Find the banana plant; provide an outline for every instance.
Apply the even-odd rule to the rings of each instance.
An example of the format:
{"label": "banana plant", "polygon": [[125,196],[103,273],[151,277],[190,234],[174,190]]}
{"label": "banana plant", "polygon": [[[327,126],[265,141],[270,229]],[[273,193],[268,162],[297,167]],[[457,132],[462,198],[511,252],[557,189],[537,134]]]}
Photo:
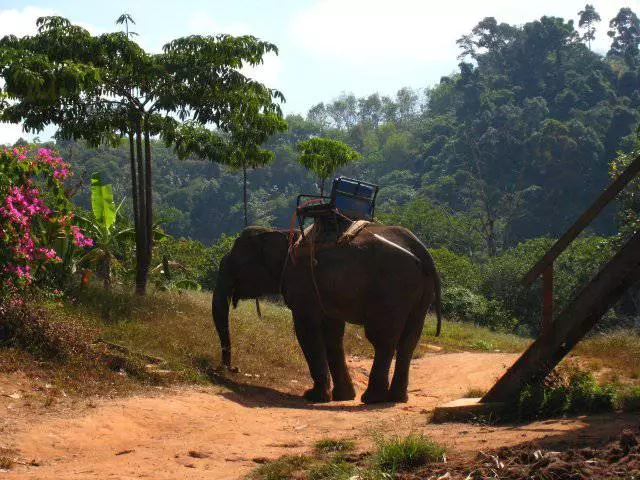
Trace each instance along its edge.
{"label": "banana plant", "polygon": [[110,289],[111,285],[113,264],[118,262],[127,242],[134,239],[134,229],[125,223],[119,215],[120,209],[124,203],[124,199],[116,206],[114,202],[112,184],[103,184],[99,173],[94,173],[91,178],[91,201],[92,213],[91,217],[82,218],[87,232],[94,240],[94,247],[82,257],[79,263],[92,266],[102,278],[105,289]]}

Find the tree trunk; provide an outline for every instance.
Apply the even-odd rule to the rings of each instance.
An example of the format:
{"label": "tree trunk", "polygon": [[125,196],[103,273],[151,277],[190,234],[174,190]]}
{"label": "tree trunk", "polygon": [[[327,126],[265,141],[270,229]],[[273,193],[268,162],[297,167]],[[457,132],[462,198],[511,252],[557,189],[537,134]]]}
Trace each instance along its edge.
{"label": "tree trunk", "polygon": [[147,258],[148,264],[151,264],[153,244],[153,218],[152,195],[152,162],[150,138],[149,126],[145,124],[144,136],[145,156],[145,187],[146,225],[147,247]]}
{"label": "tree trunk", "polygon": [[325,179],[323,176],[321,179],[320,177],[320,195],[322,196],[324,195],[324,191]]}
{"label": "tree trunk", "polygon": [[246,165],[243,164],[243,190],[244,212],[244,226],[247,227],[248,225],[248,209],[247,186],[247,172]]}
{"label": "tree trunk", "polygon": [[136,126],[137,175],[138,185],[138,205],[139,219],[138,228],[136,232],[136,293],[139,295],[145,295],[146,291],[149,263],[147,252],[147,231],[146,227],[147,223],[146,216],[147,211],[145,197],[145,178],[143,153],[141,124],[139,122]]}

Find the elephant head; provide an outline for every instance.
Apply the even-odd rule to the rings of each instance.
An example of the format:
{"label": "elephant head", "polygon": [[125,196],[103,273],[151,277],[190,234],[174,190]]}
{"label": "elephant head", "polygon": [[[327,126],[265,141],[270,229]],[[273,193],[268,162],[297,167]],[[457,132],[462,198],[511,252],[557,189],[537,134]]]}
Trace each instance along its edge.
{"label": "elephant head", "polygon": [[234,309],[240,299],[253,299],[265,295],[276,295],[280,293],[282,274],[288,250],[288,239],[285,232],[259,227],[247,227],[235,241],[231,251],[221,259],[217,282],[212,301],[212,309],[213,319],[221,342],[222,364],[227,367],[231,365],[231,352],[229,328],[229,305],[233,303]]}

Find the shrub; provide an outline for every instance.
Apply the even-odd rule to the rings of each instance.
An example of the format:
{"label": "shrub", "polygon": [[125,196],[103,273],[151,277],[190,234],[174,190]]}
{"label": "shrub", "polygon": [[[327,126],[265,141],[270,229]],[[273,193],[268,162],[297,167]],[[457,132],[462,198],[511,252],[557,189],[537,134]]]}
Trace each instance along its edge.
{"label": "shrub", "polygon": [[383,439],[378,440],[376,451],[373,456],[373,460],[375,467],[385,472],[393,474],[399,471],[405,471],[414,469],[425,464],[440,461],[446,449],[422,435],[411,434],[403,438],[395,437],[387,440]]}
{"label": "shrub", "polygon": [[33,284],[43,284],[47,279],[47,271],[52,265],[62,263],[62,257],[67,257],[70,250],[92,245],[92,240],[86,237],[74,222],[69,201],[66,197],[63,182],[71,173],[69,165],[49,149],[43,148],[33,151],[22,146],[11,149],[0,149],[0,296],[15,296]]}
{"label": "shrub", "polygon": [[443,313],[452,319],[462,321],[472,322],[478,325],[489,327],[491,330],[511,332],[515,328],[517,321],[509,313],[498,300],[488,300],[482,296],[462,286],[444,287],[442,297]]}
{"label": "shrub", "polygon": [[214,290],[217,278],[220,262],[223,256],[230,252],[237,237],[237,235],[228,235],[222,234],[216,243],[211,246],[208,250],[209,254],[205,265],[203,265],[203,269],[200,273],[199,277],[199,281],[202,286],[210,290]]}
{"label": "shrub", "polygon": [[450,287],[444,287],[442,295],[442,305],[444,314],[453,319],[463,321],[473,321],[485,315],[487,310],[487,302],[485,298],[480,295],[474,293],[467,288],[460,286],[454,286]]}
{"label": "shrub", "polygon": [[517,413],[520,418],[525,419],[562,415],[570,412],[574,413],[610,411],[616,407],[618,393],[616,387],[612,385],[599,385],[593,375],[589,372],[577,371],[566,377],[554,373],[542,383],[526,385],[520,393],[517,403]]}
{"label": "shrub", "polygon": [[480,269],[477,265],[473,263],[469,257],[463,255],[457,254],[446,248],[442,247],[443,248],[431,249],[429,251],[435,262],[439,274],[445,287],[461,286],[473,291],[477,291],[481,284],[481,278]]}
{"label": "shrub", "polygon": [[[499,256],[489,259],[482,267],[483,282],[479,291],[491,299],[499,300],[510,316],[518,319],[520,330],[537,334],[540,327],[541,281],[536,282],[531,288],[523,289],[521,283],[523,275],[537,262],[553,243],[553,239],[543,238],[536,238],[521,243],[515,247],[505,251]],[[586,285],[600,267],[612,255],[612,248],[609,240],[601,237],[588,237],[578,239],[559,257],[554,267],[554,287],[557,312],[561,311],[574,297],[577,291]]]}

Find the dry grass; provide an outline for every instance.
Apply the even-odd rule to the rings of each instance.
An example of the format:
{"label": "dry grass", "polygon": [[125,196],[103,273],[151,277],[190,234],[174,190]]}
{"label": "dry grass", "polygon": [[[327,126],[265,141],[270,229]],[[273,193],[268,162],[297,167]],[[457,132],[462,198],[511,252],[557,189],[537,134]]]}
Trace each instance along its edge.
{"label": "dry grass", "polygon": [[576,347],[573,353],[587,360],[590,364],[591,369],[597,370],[604,369],[608,370],[606,380],[615,382],[628,380],[634,383],[640,383],[640,333],[629,330],[619,330],[610,332],[593,335],[582,342]]}
{"label": "dry grass", "polygon": [[[156,292],[143,299],[127,294],[112,294],[114,308],[110,312],[102,303],[111,299],[92,299],[84,298],[75,305],[49,305],[52,313],[80,319],[89,326],[98,328],[102,339],[124,346],[133,352],[142,353],[164,359],[167,363],[162,367],[172,370],[180,380],[206,382],[220,363],[220,346],[211,315],[211,294],[203,292]],[[294,335],[289,309],[262,301],[262,320],[257,316],[253,302],[240,302],[236,310],[231,310],[230,318],[233,364],[240,369],[240,377],[248,383],[267,384],[279,384],[307,375],[307,368]]]}
{"label": "dry grass", "polygon": [[[219,341],[211,318],[211,294],[204,292],[155,292],[144,298],[121,292],[106,293],[100,289],[91,289],[78,296],[76,303],[42,303],[45,316],[55,324],[73,324],[104,340],[125,346],[131,352],[160,357],[167,362],[161,367],[175,373],[161,381],[209,382],[220,361]],[[261,301],[263,318],[257,316],[253,300],[239,303],[238,309],[231,311],[230,321],[233,363],[241,373],[231,376],[236,382],[282,387],[291,386],[292,380],[308,381],[307,367],[294,334],[290,311],[283,305]],[[468,350],[522,352],[532,340],[512,335],[496,332],[466,323],[444,321],[441,337],[435,337],[435,317],[429,316],[416,354]],[[100,391],[117,392],[138,387],[141,383],[158,382],[157,378],[147,375],[143,365],[136,364],[132,358],[125,360],[124,375],[117,363],[114,369],[100,368],[72,355],[63,368],[56,362],[51,363],[47,378],[55,377],[52,383],[59,385],[71,382],[71,391],[86,392]],[[592,336],[577,348],[576,354],[600,362],[593,368],[605,367],[622,376],[639,379],[640,375],[640,336],[629,331]],[[348,353],[369,358],[373,351],[361,327],[348,325],[345,337],[345,347]],[[14,349],[1,348],[0,353],[0,366],[3,370],[24,369],[29,355]]]}

